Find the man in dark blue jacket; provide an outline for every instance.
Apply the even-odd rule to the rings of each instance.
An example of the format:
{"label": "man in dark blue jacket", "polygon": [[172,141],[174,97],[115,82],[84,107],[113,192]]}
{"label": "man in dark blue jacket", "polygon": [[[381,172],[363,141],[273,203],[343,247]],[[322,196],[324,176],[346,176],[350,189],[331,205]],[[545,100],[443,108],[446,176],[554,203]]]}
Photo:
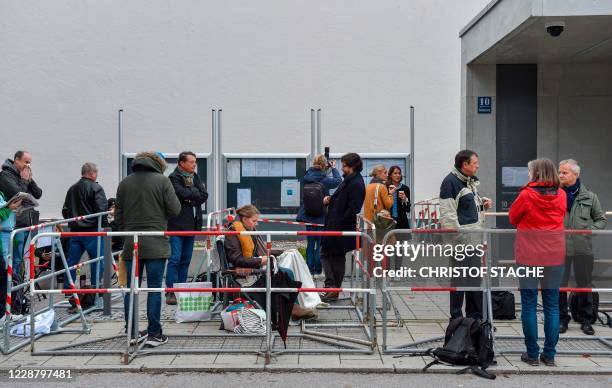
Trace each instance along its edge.
{"label": "man in dark blue jacket", "polygon": [[[315,209],[311,208],[309,201],[312,200],[318,201],[320,195],[320,201],[322,202],[325,197],[330,195],[330,190],[339,186],[342,181],[340,174],[336,168],[335,162],[330,163],[331,176],[327,173],[328,162],[324,155],[318,154],[313,158],[312,166],[306,172],[302,180],[304,187],[304,193],[296,221],[317,224],[323,224],[325,220],[325,216],[327,212],[325,206],[321,203],[320,206],[311,206]],[[320,256],[321,236],[308,236],[306,253],[307,257],[307,262],[311,275],[315,276],[321,274],[322,269]],[[312,226],[307,226],[306,231],[319,231],[324,229],[322,227]]]}
{"label": "man in dark blue jacket", "polygon": [[[169,176],[177,196],[181,204],[181,210],[179,215],[168,220],[168,231],[198,231],[202,230],[203,216],[202,205],[207,201],[208,194],[203,183],[195,171],[197,163],[196,156],[192,151],[184,151],[179,154],[178,166]],[[167,265],[166,284],[170,289],[176,283],[182,283],[186,281],[190,263],[192,257],[195,238],[194,236],[170,236],[171,255]],[[170,305],[175,305],[177,301],[174,293],[167,293],[165,302]]]}

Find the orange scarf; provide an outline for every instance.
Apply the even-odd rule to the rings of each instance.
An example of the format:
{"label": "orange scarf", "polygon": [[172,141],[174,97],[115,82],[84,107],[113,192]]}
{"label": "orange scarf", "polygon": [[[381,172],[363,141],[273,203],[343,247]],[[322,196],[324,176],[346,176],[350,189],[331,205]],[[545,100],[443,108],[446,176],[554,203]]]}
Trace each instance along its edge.
{"label": "orange scarf", "polygon": [[[248,258],[252,258],[254,254],[255,249],[255,245],[251,236],[249,235],[237,235],[238,238],[241,245],[243,257]],[[240,221],[236,221],[232,224],[232,228],[236,231],[240,232],[242,231],[246,231],[246,229]]]}

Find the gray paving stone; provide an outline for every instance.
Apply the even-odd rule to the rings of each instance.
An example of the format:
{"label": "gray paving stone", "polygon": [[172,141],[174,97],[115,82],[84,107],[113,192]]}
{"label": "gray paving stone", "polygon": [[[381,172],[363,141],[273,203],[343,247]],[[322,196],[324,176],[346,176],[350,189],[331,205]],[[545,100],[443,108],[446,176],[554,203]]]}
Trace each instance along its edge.
{"label": "gray paving stone", "polygon": [[53,366],[64,367],[68,368],[75,365],[83,365],[87,364],[89,360],[90,360],[95,356],[91,355],[86,355],[82,356],[54,356],[43,364],[45,366]]}

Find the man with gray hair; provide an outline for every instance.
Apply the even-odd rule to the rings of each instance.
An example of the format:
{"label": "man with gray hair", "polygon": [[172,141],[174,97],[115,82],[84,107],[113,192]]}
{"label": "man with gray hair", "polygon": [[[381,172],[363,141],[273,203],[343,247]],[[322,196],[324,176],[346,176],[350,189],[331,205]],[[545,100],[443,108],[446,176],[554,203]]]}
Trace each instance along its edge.
{"label": "man with gray hair", "polygon": [[[70,187],[66,195],[65,201],[62,210],[62,214],[64,218],[72,218],[80,216],[107,211],[107,200],[103,187],[97,183],[98,171],[96,164],[88,162],[84,164],[81,169],[81,179]],[[79,262],[84,252],[87,251],[89,258],[92,259],[98,257],[98,246],[96,237],[71,237],[67,261],[69,266],[73,266]],[[98,230],[98,218],[91,218],[70,223],[70,230],[73,232],[94,232]],[[99,284],[100,279],[104,269],[103,261],[99,261],[99,266],[100,272],[97,271],[98,264],[93,264],[90,266],[91,272],[91,285]],[[64,287],[69,288],[68,276],[64,275]],[[70,271],[73,280],[76,282],[75,275],[75,270]],[[100,256],[103,256],[103,244],[100,244]],[[106,226],[106,217],[102,217],[103,226]]]}
{"label": "man with gray hair", "polygon": [[[574,159],[566,159],[559,162],[559,176],[561,185],[567,196],[567,211],[564,225],[566,229],[588,229],[593,230],[606,229],[607,221],[603,209],[596,194],[586,188],[579,179],[580,173],[580,167]],[[573,268],[577,288],[591,288],[594,259],[592,248],[591,236],[573,234],[567,236],[565,268],[563,280],[561,287],[567,287],[572,269]],[[576,305],[577,319],[581,324],[582,331],[588,335],[594,335],[594,330],[591,325],[594,319],[593,302],[593,294],[580,292],[572,296],[576,298]],[[568,312],[567,292],[562,292],[559,297],[560,321],[560,333],[567,332],[570,316]]]}

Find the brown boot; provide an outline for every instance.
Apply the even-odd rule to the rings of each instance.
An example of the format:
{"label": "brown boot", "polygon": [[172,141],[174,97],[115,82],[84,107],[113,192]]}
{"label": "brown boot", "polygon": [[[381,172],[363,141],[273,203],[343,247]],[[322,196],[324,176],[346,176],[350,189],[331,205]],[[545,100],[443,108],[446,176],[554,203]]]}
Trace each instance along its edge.
{"label": "brown boot", "polygon": [[294,303],[293,308],[291,314],[292,319],[297,320],[305,320],[310,319],[316,317],[316,313],[311,309],[307,309],[300,306]]}
{"label": "brown boot", "polygon": [[324,302],[328,302],[337,301],[339,297],[339,293],[337,292],[327,292],[320,295],[322,301]]}
{"label": "brown boot", "polygon": [[177,304],[177,300],[175,294],[172,292],[166,294],[166,304],[169,305],[175,305]]}

